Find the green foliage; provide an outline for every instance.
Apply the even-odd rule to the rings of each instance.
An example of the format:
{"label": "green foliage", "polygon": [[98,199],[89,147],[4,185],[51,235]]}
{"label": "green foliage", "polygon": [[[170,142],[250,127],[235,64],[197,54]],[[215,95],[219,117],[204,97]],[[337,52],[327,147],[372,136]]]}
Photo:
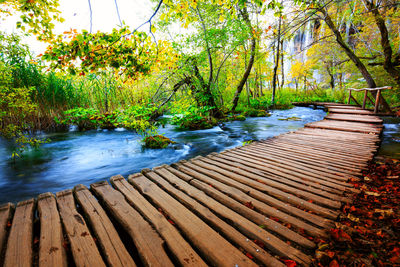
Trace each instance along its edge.
{"label": "green foliage", "polygon": [[176,125],[180,128],[185,129],[195,130],[202,129],[207,129],[211,128],[216,125],[216,121],[209,119],[208,113],[213,107],[199,107],[192,105],[187,110],[180,114],[176,114],[172,119],[172,124]]}
{"label": "green foliage", "polygon": [[265,117],[270,115],[265,111],[265,110],[249,108],[246,108],[243,112],[242,114],[245,116],[250,117]]}
{"label": "green foliage", "polygon": [[46,141],[29,137],[24,133],[30,129],[29,117],[33,115],[34,111],[37,106],[31,101],[32,88],[14,88],[12,85],[12,69],[2,61],[0,61],[0,135],[8,139],[14,140],[16,148],[12,155],[12,158],[19,157],[22,152],[30,147],[36,147]]}
{"label": "green foliage", "polygon": [[152,115],[156,108],[152,105],[138,105],[123,109],[117,110],[113,112],[103,113],[95,108],[83,108],[81,107],[68,110],[64,112],[63,118],[57,120],[57,122],[66,125],[76,125],[80,131],[101,128],[106,129],[110,129],[118,127],[121,127],[134,130],[140,134],[147,135],[154,133],[157,125],[152,119]]}
{"label": "green foliage", "polygon": [[17,28],[19,28],[26,32],[35,34],[39,40],[50,40],[53,36],[53,30],[54,26],[53,21],[57,21],[61,22],[64,20],[59,16],[59,12],[58,8],[59,4],[58,0],[2,0],[0,3],[0,19],[5,19],[3,18],[11,15],[16,14],[20,15],[20,20],[16,24]]}
{"label": "green foliage", "polygon": [[148,136],[143,139],[144,147],[149,148],[158,149],[165,148],[170,144],[172,144],[177,143],[168,138],[164,136],[160,135],[151,135],[153,136]]}
{"label": "green foliage", "polygon": [[111,33],[96,32],[98,33],[90,33],[84,29],[80,34],[75,30],[64,32],[64,34],[57,37],[47,49],[42,57],[43,60],[49,60],[51,69],[58,69],[67,71],[71,74],[85,75],[89,73],[101,71],[102,70],[113,69],[117,75],[135,79],[142,75],[148,74],[153,66],[158,64],[158,55],[169,49],[167,42],[161,42],[157,47],[151,40],[145,32],[133,32],[126,26],[118,29],[114,29]]}

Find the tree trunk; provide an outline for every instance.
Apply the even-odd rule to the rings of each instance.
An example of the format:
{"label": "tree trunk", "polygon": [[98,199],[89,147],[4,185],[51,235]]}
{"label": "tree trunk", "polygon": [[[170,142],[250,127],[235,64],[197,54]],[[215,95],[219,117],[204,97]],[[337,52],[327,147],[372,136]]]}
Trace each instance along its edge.
{"label": "tree trunk", "polygon": [[364,2],[369,10],[374,16],[375,21],[379,29],[381,36],[381,45],[383,49],[384,58],[384,62],[383,66],[387,73],[394,79],[396,83],[400,86],[400,68],[396,67],[392,59],[393,52],[390,43],[388,31],[386,26],[385,21],[378,9],[372,1],[364,0]]}
{"label": "tree trunk", "polygon": [[239,11],[241,14],[249,29],[249,33],[251,36],[251,49],[249,62],[247,66],[246,70],[243,76],[236,89],[236,91],[233,100],[232,107],[231,111],[234,112],[237,106],[240,95],[253,67],[255,55],[256,43],[256,37],[253,32],[254,32],[253,28],[250,21],[246,6],[244,9]]}
{"label": "tree trunk", "polygon": [[279,16],[278,27],[277,39],[276,54],[275,65],[273,71],[272,92],[271,105],[274,106],[275,104],[275,97],[277,81],[277,72],[279,64],[280,45],[281,30],[281,26],[282,18],[283,17]]}
{"label": "tree trunk", "polygon": [[[342,37],[341,34],[334,24],[325,8],[320,8],[321,13],[324,15],[324,20],[328,26],[332,31],[334,34],[336,38],[337,43],[341,46],[349,58],[352,60],[363,76],[367,83],[370,88],[376,88],[377,86],[373,78],[365,66],[361,61],[359,57],[355,54],[345,42]],[[386,101],[382,98],[381,97],[381,102],[385,109],[391,110],[390,109],[390,108]],[[371,92],[374,96],[376,95],[376,91],[371,91]]]}
{"label": "tree trunk", "polygon": [[[281,53],[281,89],[283,89],[284,85],[285,78],[284,73],[284,57],[283,50]],[[282,51],[283,49],[283,40],[281,40],[281,49]]]}

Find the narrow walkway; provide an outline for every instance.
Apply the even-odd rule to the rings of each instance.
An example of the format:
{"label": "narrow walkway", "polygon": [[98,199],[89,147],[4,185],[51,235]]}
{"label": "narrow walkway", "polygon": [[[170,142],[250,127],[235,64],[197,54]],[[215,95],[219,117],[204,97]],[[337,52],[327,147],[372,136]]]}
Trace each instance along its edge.
{"label": "narrow walkway", "polygon": [[73,263],[77,266],[206,266],[285,266],[285,260],[291,260],[306,266],[310,264],[318,238],[328,236],[327,230],[333,226],[342,204],[351,201],[351,195],[357,192],[347,180],[353,179],[357,180],[378,148],[382,129],[382,119],[353,106],[324,103],[330,113],[324,120],[308,124],[302,129],[241,147],[178,163],[171,166],[165,165],[130,176],[126,179],[121,176],[114,176],[110,180],[93,184],[88,188],[79,184],[72,190],[65,190],[54,195],[50,193],[40,194],[38,198],[20,202],[15,207],[10,203],[0,206],[0,266],[66,266]]}

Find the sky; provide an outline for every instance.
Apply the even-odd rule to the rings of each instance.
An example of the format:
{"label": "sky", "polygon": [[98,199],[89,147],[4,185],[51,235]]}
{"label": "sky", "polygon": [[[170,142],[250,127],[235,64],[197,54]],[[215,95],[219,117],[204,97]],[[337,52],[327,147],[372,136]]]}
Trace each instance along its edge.
{"label": "sky", "polygon": [[[115,3],[117,1],[119,11],[121,20],[133,30],[150,18],[157,3],[153,3],[149,0],[91,0],[92,14],[92,32],[100,31],[109,32],[114,28],[120,26]],[[81,30],[83,29],[90,30],[90,11],[88,1],[82,0],[59,0],[61,15],[65,20],[63,23],[57,23],[55,27],[55,34],[62,34],[65,30],[73,29]],[[41,54],[45,49],[47,44],[38,42],[35,37],[29,37],[24,40],[29,46],[34,54]],[[16,25],[17,18],[9,17],[4,21],[0,21],[0,30],[8,33],[17,32]],[[142,31],[148,31],[148,24],[141,28]]]}

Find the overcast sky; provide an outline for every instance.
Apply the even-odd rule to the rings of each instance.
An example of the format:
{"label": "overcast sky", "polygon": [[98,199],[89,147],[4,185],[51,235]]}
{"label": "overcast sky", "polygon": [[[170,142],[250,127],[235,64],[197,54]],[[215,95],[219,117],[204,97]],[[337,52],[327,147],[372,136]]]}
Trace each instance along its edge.
{"label": "overcast sky", "polygon": [[[65,20],[62,24],[58,23],[55,28],[55,34],[61,34],[66,30],[73,29],[81,30],[83,29],[90,30],[90,14],[88,1],[82,0],[59,0],[60,4],[59,10],[61,11],[62,16]],[[151,16],[156,5],[148,0],[116,0],[118,5],[119,12],[121,20],[123,21],[133,29],[137,27],[147,20]],[[92,14],[92,26],[93,32],[100,31],[108,32],[120,25],[115,4],[115,0],[91,0]],[[5,31],[8,33],[17,32],[15,25],[16,21],[16,18],[8,18],[4,21],[0,21],[0,30]],[[36,54],[42,53],[47,45],[48,44],[41,44],[31,37],[24,41],[29,44],[32,51]],[[147,30],[149,26],[145,25],[141,30]]]}

